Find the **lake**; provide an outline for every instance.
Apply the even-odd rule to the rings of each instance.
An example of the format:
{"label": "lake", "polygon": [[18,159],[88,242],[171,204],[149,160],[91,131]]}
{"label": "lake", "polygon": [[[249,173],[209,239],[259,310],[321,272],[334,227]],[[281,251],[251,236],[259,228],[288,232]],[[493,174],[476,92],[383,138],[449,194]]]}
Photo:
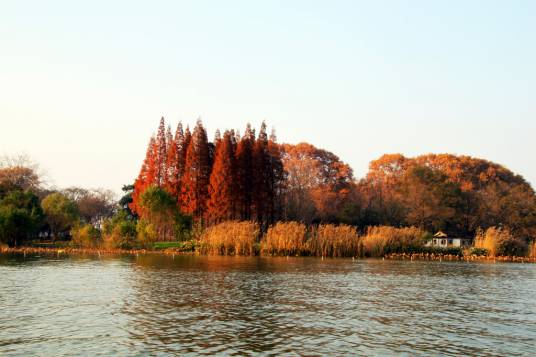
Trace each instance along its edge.
{"label": "lake", "polygon": [[148,255],[134,256],[72,256],[48,257],[13,255],[0,255],[0,355],[168,355],[364,355],[527,356],[536,354],[536,264],[403,261],[299,258],[186,256]]}

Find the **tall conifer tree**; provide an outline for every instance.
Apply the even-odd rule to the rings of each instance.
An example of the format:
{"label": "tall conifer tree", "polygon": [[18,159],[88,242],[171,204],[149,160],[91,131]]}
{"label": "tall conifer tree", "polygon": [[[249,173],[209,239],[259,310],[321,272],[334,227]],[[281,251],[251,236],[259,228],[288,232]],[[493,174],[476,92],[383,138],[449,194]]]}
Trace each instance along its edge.
{"label": "tall conifer tree", "polygon": [[209,193],[209,200],[207,206],[207,217],[210,222],[215,223],[236,218],[235,215],[236,186],[235,173],[235,162],[231,132],[225,131],[223,137],[216,146],[216,150],[214,164],[210,178]]}
{"label": "tall conifer tree", "polygon": [[147,148],[146,155],[139,174],[134,184],[134,190],[132,196],[133,201],[129,204],[129,208],[134,212],[139,214],[140,212],[139,206],[141,194],[151,185],[155,184],[156,180],[156,161],[157,147],[155,138],[151,137]]}
{"label": "tall conifer tree", "polygon": [[253,179],[253,150],[255,135],[249,123],[248,124],[245,133],[238,144],[236,153],[237,169],[238,201],[238,209],[240,213],[240,218],[244,220],[248,220],[252,218],[252,201]]}
{"label": "tall conifer tree", "polygon": [[165,120],[162,116],[160,123],[156,139],[157,150],[156,163],[156,184],[161,187],[165,185],[166,167],[167,156],[166,149],[167,151],[166,137],[166,133]]}
{"label": "tall conifer tree", "polygon": [[253,208],[253,216],[260,222],[264,222],[267,218],[270,197],[269,186],[269,182],[271,175],[270,159],[268,151],[268,139],[265,122],[263,122],[257,138],[254,145],[253,152],[253,188],[252,192]]}
{"label": "tall conifer tree", "polygon": [[191,140],[188,146],[186,157],[184,174],[182,180],[180,202],[182,212],[192,215],[196,219],[200,219],[205,212],[208,195],[208,188],[210,176],[210,159],[209,146],[207,138],[207,134],[200,120],[199,119],[192,135]]}
{"label": "tall conifer tree", "polygon": [[268,181],[268,186],[269,206],[267,207],[268,221],[269,223],[273,223],[281,217],[283,208],[283,201],[282,201],[284,189],[285,173],[280,146],[277,142],[277,138],[273,128],[268,141],[268,150],[270,163],[269,165],[270,169]]}

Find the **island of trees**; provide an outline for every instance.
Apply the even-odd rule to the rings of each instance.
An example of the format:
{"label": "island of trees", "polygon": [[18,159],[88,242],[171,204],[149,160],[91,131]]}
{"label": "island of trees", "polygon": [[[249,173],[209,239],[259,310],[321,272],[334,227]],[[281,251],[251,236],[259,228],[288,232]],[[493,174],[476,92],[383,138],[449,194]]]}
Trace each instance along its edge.
{"label": "island of trees", "polygon": [[277,143],[275,132],[268,133],[264,121],[257,131],[248,124],[242,135],[236,130],[217,131],[211,142],[200,119],[191,130],[180,123],[173,130],[162,118],[156,134],[150,138],[145,157],[134,183],[123,188],[125,195],[116,203],[109,191],[72,188],[61,190],[44,189],[34,167],[23,161],[4,160],[0,167],[0,241],[10,246],[39,245],[46,241],[80,247],[119,249],[141,248],[150,249],[166,248],[220,254],[269,254],[335,256],[380,256],[391,253],[439,253],[424,245],[434,232],[443,231],[450,236],[475,238],[475,248],[454,254],[536,255],[536,195],[529,183],[503,166],[483,159],[449,154],[429,154],[411,158],[398,154],[387,154],[371,162],[366,177],[356,179],[351,168],[334,154],[306,143],[294,145]]}

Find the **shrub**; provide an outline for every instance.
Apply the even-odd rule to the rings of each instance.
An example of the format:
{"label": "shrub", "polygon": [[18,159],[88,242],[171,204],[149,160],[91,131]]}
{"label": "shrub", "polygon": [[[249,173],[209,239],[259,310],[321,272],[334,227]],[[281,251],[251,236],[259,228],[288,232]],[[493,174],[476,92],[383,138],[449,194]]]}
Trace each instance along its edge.
{"label": "shrub", "polygon": [[526,254],[527,250],[527,245],[520,239],[512,234],[509,228],[503,227],[504,228],[490,227],[486,231],[480,230],[477,233],[475,239],[475,248],[483,248],[487,250],[490,256],[522,256]]}
{"label": "shrub", "polygon": [[469,251],[469,255],[482,256],[487,256],[489,255],[489,251],[488,250],[484,248],[472,247]]}
{"label": "shrub", "polygon": [[208,228],[202,233],[200,241],[200,249],[202,254],[239,255],[252,255],[256,254],[255,248],[255,244],[260,232],[259,226],[257,223],[246,221],[241,222],[237,221],[228,221]]}
{"label": "shrub", "polygon": [[73,227],[70,232],[72,237],[71,244],[77,247],[86,248],[92,248],[99,247],[102,243],[100,230],[99,230],[90,224],[86,224],[80,225],[78,224]]}
{"label": "shrub", "polygon": [[144,219],[140,219],[136,225],[137,239],[140,246],[147,248],[152,247],[154,243],[158,240],[158,234],[155,226],[151,223]]}
{"label": "shrub", "polygon": [[103,225],[103,242],[105,247],[111,249],[130,249],[136,246],[137,242],[137,230],[136,224],[133,220],[129,219],[125,211],[121,211],[110,219],[106,220]]}
{"label": "shrub", "polygon": [[377,226],[375,227],[369,227],[365,236],[362,238],[363,250],[364,255],[371,257],[380,257],[390,253],[409,253],[418,252],[423,250],[426,234],[424,230],[414,227],[398,228],[387,226]]}
{"label": "shrub", "polygon": [[328,224],[326,225],[320,225],[312,229],[311,238],[307,243],[308,250],[311,255],[320,256],[343,257],[352,257],[360,255],[360,241],[355,227],[344,225],[338,225]]}
{"label": "shrub", "polygon": [[423,247],[417,248],[411,251],[410,253],[425,253],[437,255],[448,255],[461,257],[464,255],[464,251],[462,247],[429,247],[425,246]]}
{"label": "shrub", "polygon": [[264,253],[279,255],[290,255],[303,254],[306,250],[306,236],[307,230],[304,224],[296,222],[280,222],[275,225],[270,227],[267,232],[265,237],[261,243],[261,248]]}

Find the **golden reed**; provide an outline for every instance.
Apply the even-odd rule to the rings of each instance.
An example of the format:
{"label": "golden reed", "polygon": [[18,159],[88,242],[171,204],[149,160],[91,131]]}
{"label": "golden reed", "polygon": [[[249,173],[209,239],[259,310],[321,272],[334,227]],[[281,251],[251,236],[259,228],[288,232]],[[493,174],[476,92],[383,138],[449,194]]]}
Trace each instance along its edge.
{"label": "golden reed", "polygon": [[255,244],[260,233],[260,229],[258,223],[247,221],[228,221],[209,227],[201,234],[200,243],[200,254],[230,255],[255,255]]}

